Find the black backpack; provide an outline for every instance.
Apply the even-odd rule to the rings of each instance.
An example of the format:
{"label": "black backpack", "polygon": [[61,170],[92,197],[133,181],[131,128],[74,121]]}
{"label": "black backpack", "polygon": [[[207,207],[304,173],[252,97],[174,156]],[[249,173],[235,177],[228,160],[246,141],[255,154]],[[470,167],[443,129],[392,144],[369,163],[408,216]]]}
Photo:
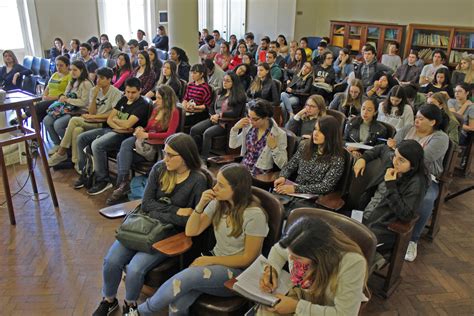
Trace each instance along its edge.
{"label": "black backpack", "polygon": [[84,149],[85,155],[85,161],[84,166],[82,170],[82,177],[84,181],[84,186],[87,190],[88,189],[92,188],[95,184],[95,179],[94,168],[92,152],[90,145]]}

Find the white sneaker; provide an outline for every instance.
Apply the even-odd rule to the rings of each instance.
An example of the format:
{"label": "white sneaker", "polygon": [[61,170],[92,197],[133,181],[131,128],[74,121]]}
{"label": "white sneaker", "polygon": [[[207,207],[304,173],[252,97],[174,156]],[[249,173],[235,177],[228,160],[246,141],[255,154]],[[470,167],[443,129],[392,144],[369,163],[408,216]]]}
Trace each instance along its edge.
{"label": "white sneaker", "polygon": [[55,145],[48,151],[48,155],[50,155],[50,156],[54,154],[58,151],[60,146],[59,145]]}
{"label": "white sneaker", "polygon": [[66,161],[68,158],[68,156],[66,152],[64,155],[61,155],[57,152],[56,152],[48,159],[48,163],[50,167],[55,166],[61,163],[62,162]]}
{"label": "white sneaker", "polygon": [[405,260],[411,262],[412,262],[416,259],[417,253],[417,243],[410,241],[409,243],[405,257]]}

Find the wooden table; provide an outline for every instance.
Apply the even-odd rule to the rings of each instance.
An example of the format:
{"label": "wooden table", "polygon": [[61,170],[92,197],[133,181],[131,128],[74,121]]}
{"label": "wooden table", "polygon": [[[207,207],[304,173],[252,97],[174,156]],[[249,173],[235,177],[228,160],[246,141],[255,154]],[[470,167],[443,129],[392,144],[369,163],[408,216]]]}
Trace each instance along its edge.
{"label": "wooden table", "polygon": [[[53,182],[51,176],[47,159],[40,132],[41,130],[34,106],[34,101],[40,101],[42,98],[21,90],[12,90],[7,92],[5,101],[0,104],[0,112],[14,110],[17,115],[18,125],[8,127],[0,128],[0,134],[11,133],[11,132],[20,131],[22,135],[12,136],[4,140],[0,140],[0,169],[2,173],[3,183],[9,215],[11,225],[16,224],[11,194],[6,166],[3,153],[3,147],[17,143],[23,142],[25,143],[27,163],[29,171],[29,175],[31,182],[34,194],[37,195],[38,191],[33,168],[32,158],[30,154],[28,140],[35,140],[38,142],[41,159],[44,167],[50,193],[54,206],[58,208],[58,202]],[[28,110],[32,116],[33,129],[24,125],[21,116],[21,109]]]}

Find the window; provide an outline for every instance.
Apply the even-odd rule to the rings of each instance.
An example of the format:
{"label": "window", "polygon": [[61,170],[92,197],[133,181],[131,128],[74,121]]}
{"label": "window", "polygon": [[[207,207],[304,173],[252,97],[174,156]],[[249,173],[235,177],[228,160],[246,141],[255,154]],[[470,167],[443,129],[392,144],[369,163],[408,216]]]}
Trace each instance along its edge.
{"label": "window", "polygon": [[117,34],[122,34],[127,41],[132,38],[136,38],[136,32],[139,28],[147,32],[152,29],[149,25],[148,18],[146,13],[150,0],[98,0],[100,32],[107,34],[112,42]]}
{"label": "window", "polygon": [[1,14],[0,25],[0,29],[3,30],[0,34],[0,42],[3,49],[19,50],[24,49],[25,46],[22,31],[22,27],[20,22],[20,18],[17,3],[17,1],[11,0],[0,0],[0,10]]}

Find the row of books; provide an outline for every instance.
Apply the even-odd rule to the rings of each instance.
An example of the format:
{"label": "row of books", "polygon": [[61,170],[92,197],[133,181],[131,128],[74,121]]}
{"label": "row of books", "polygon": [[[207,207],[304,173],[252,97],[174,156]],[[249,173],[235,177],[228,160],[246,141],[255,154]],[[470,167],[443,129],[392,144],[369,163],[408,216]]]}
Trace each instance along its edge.
{"label": "row of books", "polygon": [[449,42],[449,38],[450,37],[437,34],[416,33],[414,36],[413,41],[413,45],[417,45],[436,46],[448,46]]}
{"label": "row of books", "polygon": [[[450,64],[457,63],[455,64],[459,63],[462,58],[465,57],[469,56],[469,53],[467,52],[456,51],[452,50],[449,57],[449,62]],[[471,58],[474,57],[471,53]]]}
{"label": "row of books", "polygon": [[432,58],[432,54],[434,50],[435,49],[428,48],[427,48],[420,50],[418,53],[419,58],[423,60],[428,60]]}
{"label": "row of books", "polygon": [[470,33],[472,34],[459,34],[454,37],[453,46],[453,47],[458,48],[468,48],[473,49],[474,47],[474,33]]}

